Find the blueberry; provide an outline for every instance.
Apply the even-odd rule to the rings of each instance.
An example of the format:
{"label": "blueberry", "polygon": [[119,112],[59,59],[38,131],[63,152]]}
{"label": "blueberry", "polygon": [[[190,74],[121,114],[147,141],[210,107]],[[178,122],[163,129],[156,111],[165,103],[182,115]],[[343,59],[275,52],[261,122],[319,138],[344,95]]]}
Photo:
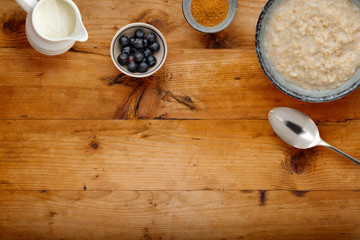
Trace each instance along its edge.
{"label": "blueberry", "polygon": [[149,43],[152,43],[156,41],[156,35],[154,33],[150,33],[147,35],[147,39]]}
{"label": "blueberry", "polygon": [[146,73],[144,72],[148,71],[149,65],[147,63],[143,62],[141,63],[140,64],[138,70],[140,73]]}
{"label": "blueberry", "polygon": [[120,65],[124,65],[128,64],[129,60],[129,58],[127,54],[122,53],[122,55],[121,53],[118,57],[118,61]]}
{"label": "blueberry", "polygon": [[150,50],[154,52],[158,51],[160,49],[160,45],[156,42],[153,42],[155,43],[152,43],[149,47]]}
{"label": "blueberry", "polygon": [[144,50],[144,54],[146,58],[147,57],[152,54],[152,51],[148,48],[147,48]]}
{"label": "blueberry", "polygon": [[134,62],[134,55],[132,53],[129,57],[129,62]]}
{"label": "blueberry", "polygon": [[135,61],[135,62],[139,63],[143,61],[144,57],[144,53],[141,52],[135,53],[134,57]]}
{"label": "blueberry", "polygon": [[135,38],[134,37],[130,37],[129,39],[130,43],[129,41],[130,46],[134,46]]}
{"label": "blueberry", "polygon": [[128,65],[128,70],[131,72],[135,72],[137,70],[138,66],[135,62],[130,62]]}
{"label": "blueberry", "polygon": [[152,61],[156,61],[156,59],[153,55],[150,55],[147,57],[147,61],[150,61],[148,62]]}
{"label": "blueberry", "polygon": [[145,56],[142,61],[143,62],[147,63],[147,58]]}
{"label": "blueberry", "polygon": [[134,43],[134,47],[137,49],[143,49],[144,48],[144,44],[143,39],[137,38]]}
{"label": "blueberry", "polygon": [[130,42],[129,38],[127,36],[123,35],[121,37],[120,35],[119,42],[122,46],[128,46]]}
{"label": "blueberry", "polygon": [[144,46],[144,48],[147,48],[149,44],[148,40],[146,39],[143,40]]}
{"label": "blueberry", "polygon": [[135,31],[135,37],[138,38],[144,38],[145,34],[143,30],[141,29],[139,29]]}
{"label": "blueberry", "polygon": [[155,65],[156,65],[157,61],[157,60],[153,55],[149,55],[147,58],[147,62],[149,65],[151,67]]}
{"label": "blueberry", "polygon": [[130,55],[130,54],[132,50],[133,49],[129,46],[126,46],[122,48],[121,52],[126,54],[129,55]]}
{"label": "blueberry", "polygon": [[134,54],[137,53],[141,52],[142,54],[144,51],[144,49],[136,49],[136,47],[133,51]]}

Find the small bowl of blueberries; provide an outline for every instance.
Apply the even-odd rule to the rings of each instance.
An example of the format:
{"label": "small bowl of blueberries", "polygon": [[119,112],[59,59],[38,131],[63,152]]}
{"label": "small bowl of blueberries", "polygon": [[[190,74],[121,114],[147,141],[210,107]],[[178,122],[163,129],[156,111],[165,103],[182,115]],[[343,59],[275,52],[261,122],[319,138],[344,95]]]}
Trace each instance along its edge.
{"label": "small bowl of blueberries", "polygon": [[165,38],[159,30],[153,26],[145,23],[132,23],[120,29],[115,35],[111,44],[111,57],[113,62],[118,69],[125,74],[132,77],[141,78],[150,76],[159,70],[165,62],[167,55],[167,46]]}

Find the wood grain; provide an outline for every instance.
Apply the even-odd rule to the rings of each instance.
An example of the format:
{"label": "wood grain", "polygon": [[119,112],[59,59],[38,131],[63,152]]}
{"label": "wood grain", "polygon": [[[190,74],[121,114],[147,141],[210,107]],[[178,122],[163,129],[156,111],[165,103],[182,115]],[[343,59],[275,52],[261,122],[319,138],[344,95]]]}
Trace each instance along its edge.
{"label": "wood grain", "polygon": [[[0,190],[80,190],[85,187],[89,190],[274,190],[278,189],[293,190],[360,190],[360,173],[355,164],[331,151],[321,147],[305,151],[293,149],[284,143],[275,135],[267,121],[162,121],[158,120],[148,121],[54,121],[18,120],[16,121],[0,121]],[[324,139],[356,157],[360,157],[359,137],[360,121],[350,121],[346,126],[338,123],[322,125],[320,129]]]}
{"label": "wood grain", "polygon": [[0,57],[3,62],[0,67],[0,119],[128,119],[133,118],[152,119],[156,118],[173,119],[266,119],[269,110],[278,106],[287,106],[296,108],[305,112],[318,122],[327,121],[344,121],[348,119],[359,119],[360,109],[352,107],[360,104],[359,90],[338,101],[321,104],[306,103],[290,98],[272,85],[262,72],[257,60],[255,50],[170,50],[167,61],[162,69],[150,78],[140,79],[134,79],[120,74],[113,64],[108,56],[71,51],[58,57],[49,57],[36,53],[31,49],[4,49],[0,50]]}
{"label": "wood grain", "polygon": [[[236,17],[231,25],[224,31],[217,34],[209,35],[198,32],[191,27],[186,21],[182,12],[182,1],[154,0],[137,0],[139,1],[125,0],[118,1],[112,0],[102,0],[100,5],[97,0],[89,0],[85,1],[75,0],[81,12],[84,24],[89,33],[89,40],[84,43],[76,43],[75,48],[103,54],[108,54],[111,41],[116,32],[121,28],[126,25],[133,22],[145,22],[155,26],[164,34],[170,49],[226,48],[241,48],[245,46],[254,46],[255,27],[258,16],[266,1],[264,0],[255,0],[239,1]],[[26,14],[13,0],[2,0],[0,3],[0,13],[2,25],[0,27],[0,47],[4,47],[29,48],[24,29]]]}
{"label": "wood grain", "polygon": [[310,239],[324,240],[333,239],[359,239],[360,235],[360,191],[334,191],[299,192],[279,191],[190,191],[184,192],[170,191],[30,191],[5,191],[0,193],[0,233],[3,239],[105,239],[109,240],[116,239],[171,239],[175,240],[182,239],[291,239],[297,240]]}
{"label": "wood grain", "polygon": [[[256,21],[266,0],[238,0],[238,9],[234,21],[225,31],[210,35],[197,32],[187,24],[182,14],[181,1],[171,0],[74,0],[79,7],[89,35],[88,42],[75,44],[71,50],[59,56],[50,57],[39,54],[28,44],[25,33],[25,12],[12,0],[1,0],[0,5],[0,240],[35,239],[108,239],[143,239],[147,240],[188,239],[324,239],[360,239],[360,174],[357,165],[327,149],[319,147],[308,150],[297,150],[285,144],[273,132],[267,120],[269,110],[280,105],[298,109],[310,115],[319,126],[323,139],[355,157],[360,159],[360,128],[359,89],[337,101],[321,104],[305,103],[288,97],[270,83],[259,66],[254,47],[254,38]],[[124,76],[114,67],[109,54],[110,43],[115,33],[124,25],[137,21],[150,23],[160,29],[168,42],[168,57],[162,69],[149,78],[135,79]]]}
{"label": "wood grain", "polygon": [[[82,12],[90,37],[86,43],[77,43],[72,50],[60,56],[47,57],[38,53],[30,47],[26,39],[24,29],[25,14],[14,1],[6,0],[0,3],[1,22],[0,31],[0,91],[0,119],[94,119],[139,118],[152,119],[156,118],[175,119],[266,119],[269,110],[279,105],[294,107],[307,113],[317,121],[344,121],[348,119],[359,119],[360,111],[352,106],[360,105],[359,90],[340,100],[331,103],[317,104],[307,103],[292,99],[273,86],[263,73],[258,63],[253,43],[256,20],[265,1],[239,1],[237,16],[229,29],[216,35],[205,35],[197,32],[187,25],[181,13],[181,1],[152,0],[148,1],[102,1],[102,5],[95,1],[76,1]],[[118,28],[126,24],[137,20],[147,22],[160,28],[168,41],[169,55],[162,70],[150,78],[138,80],[122,76],[112,63],[109,54],[109,47],[112,37]],[[131,7],[132,11],[122,11]]]}

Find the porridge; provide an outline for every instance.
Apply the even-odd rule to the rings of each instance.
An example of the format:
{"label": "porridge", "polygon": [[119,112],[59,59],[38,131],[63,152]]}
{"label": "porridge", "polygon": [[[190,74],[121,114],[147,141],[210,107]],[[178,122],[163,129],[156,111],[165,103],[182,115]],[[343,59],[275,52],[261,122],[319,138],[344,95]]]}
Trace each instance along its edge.
{"label": "porridge", "polygon": [[271,14],[266,30],[265,43],[265,47],[270,60],[276,71],[287,81],[305,89],[316,90],[322,90],[335,88],[348,81],[360,66],[360,9],[349,0],[283,0]]}

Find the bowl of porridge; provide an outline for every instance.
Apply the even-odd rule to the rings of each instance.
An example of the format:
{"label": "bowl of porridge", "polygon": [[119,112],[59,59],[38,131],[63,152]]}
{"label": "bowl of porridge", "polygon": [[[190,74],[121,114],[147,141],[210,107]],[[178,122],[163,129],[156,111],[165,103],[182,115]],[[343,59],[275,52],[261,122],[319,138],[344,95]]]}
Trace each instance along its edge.
{"label": "bowl of porridge", "polygon": [[255,41],[257,54],[262,69],[273,84],[288,95],[297,99],[309,102],[325,102],[338,99],[355,90],[360,84],[360,0],[269,0],[262,11],[257,24]]}

